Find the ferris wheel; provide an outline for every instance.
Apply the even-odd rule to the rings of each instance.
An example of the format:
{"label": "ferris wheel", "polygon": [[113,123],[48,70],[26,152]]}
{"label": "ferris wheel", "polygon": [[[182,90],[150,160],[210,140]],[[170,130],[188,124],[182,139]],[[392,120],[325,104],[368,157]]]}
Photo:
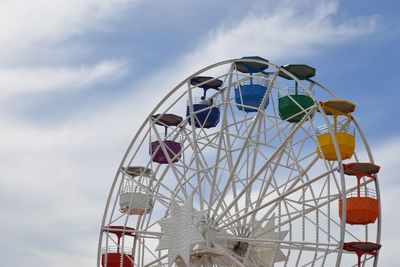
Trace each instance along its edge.
{"label": "ferris wheel", "polygon": [[[336,97],[334,93],[314,79],[316,69],[303,64],[276,65],[260,57],[242,57],[213,64],[195,73],[182,81],[154,108],[133,138],[118,169],[109,194],[100,231],[97,265],[106,267],[207,266],[377,266],[381,232],[380,197],[377,176],[380,167],[374,163],[368,143],[354,116],[355,104]],[[155,89],[162,87],[161,83],[153,85]]]}

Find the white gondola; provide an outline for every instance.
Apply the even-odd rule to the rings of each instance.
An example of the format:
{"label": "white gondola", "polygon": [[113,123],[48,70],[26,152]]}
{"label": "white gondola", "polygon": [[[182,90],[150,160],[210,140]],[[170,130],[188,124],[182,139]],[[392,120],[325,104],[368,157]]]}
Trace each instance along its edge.
{"label": "white gondola", "polygon": [[142,215],[151,211],[153,206],[153,201],[151,196],[149,193],[142,190],[133,189],[137,182],[142,183],[149,185],[149,184],[154,178],[154,174],[152,170],[148,168],[140,166],[130,166],[121,168],[126,175],[125,184],[120,192],[119,197],[120,211],[127,214],[134,215]]}
{"label": "white gondola", "polygon": [[121,212],[125,213],[129,213],[131,215],[141,215],[145,213],[147,213],[151,211],[153,205],[151,196],[145,193],[139,192],[122,192],[120,195],[120,208]]}

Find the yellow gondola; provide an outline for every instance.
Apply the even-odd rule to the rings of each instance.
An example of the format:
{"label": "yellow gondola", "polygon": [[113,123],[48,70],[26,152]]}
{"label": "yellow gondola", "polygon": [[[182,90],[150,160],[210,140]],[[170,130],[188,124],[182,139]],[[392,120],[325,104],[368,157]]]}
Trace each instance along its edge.
{"label": "yellow gondola", "polygon": [[[349,159],[353,156],[355,148],[355,132],[354,128],[348,125],[351,121],[351,114],[355,108],[355,104],[344,100],[330,100],[322,102],[321,101],[321,105],[327,115],[332,115],[334,118],[334,126],[333,124],[335,138],[337,142],[339,148],[340,154],[342,160]],[[331,134],[328,129],[328,126],[323,126],[318,129],[317,136],[318,143],[317,150],[318,155],[320,158],[324,158],[328,160],[338,160],[338,157]],[[347,125],[338,125],[337,118],[339,115],[348,116]]]}

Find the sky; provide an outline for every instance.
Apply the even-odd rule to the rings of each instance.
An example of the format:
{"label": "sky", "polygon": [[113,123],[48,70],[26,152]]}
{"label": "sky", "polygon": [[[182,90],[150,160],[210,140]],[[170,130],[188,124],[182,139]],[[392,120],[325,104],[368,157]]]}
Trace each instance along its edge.
{"label": "sky", "polygon": [[379,179],[382,201],[382,249],[379,262],[380,266],[397,266],[396,254],[400,235],[397,224],[400,219],[398,208],[400,184],[397,153],[400,149],[400,129],[397,111],[400,82],[396,64],[400,58],[400,28],[398,24],[399,3],[395,0],[380,1],[296,0],[271,1],[267,0],[241,1],[71,0],[1,0],[0,5],[0,119],[0,204],[2,237],[0,241],[1,258],[3,266],[95,266],[98,236],[103,211],[110,186],[121,159],[131,139],[153,107],[176,85],[197,70],[218,61],[250,55],[259,55],[277,64],[304,63],[317,68],[316,79],[329,87],[339,96],[357,103],[356,115],[372,149],[376,163],[382,167]]}

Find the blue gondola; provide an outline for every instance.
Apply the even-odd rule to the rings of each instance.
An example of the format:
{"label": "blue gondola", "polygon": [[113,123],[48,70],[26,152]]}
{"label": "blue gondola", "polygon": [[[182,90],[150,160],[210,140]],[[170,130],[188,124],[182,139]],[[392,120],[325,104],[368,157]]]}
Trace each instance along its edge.
{"label": "blue gondola", "polygon": [[[193,104],[194,117],[195,123],[195,127],[211,128],[216,126],[219,122],[220,115],[220,111],[218,107],[212,106],[210,107],[209,105],[205,104]],[[190,108],[191,107],[187,106],[186,116],[190,117],[189,118],[189,122],[190,126],[192,124],[190,116]]]}
{"label": "blue gondola", "polygon": [[[267,91],[267,87],[263,85],[259,84],[244,84],[235,89],[235,100],[237,108],[246,112],[257,112],[258,109]],[[264,106],[265,110],[269,103],[269,99],[268,98]]]}
{"label": "blue gondola", "polygon": [[204,91],[204,93],[200,100],[195,99],[194,103],[188,103],[186,111],[186,115],[188,118],[190,126],[192,125],[191,106],[192,104],[194,114],[193,115],[195,123],[194,122],[195,127],[209,128],[216,127],[219,122],[220,116],[220,111],[218,107],[213,104],[215,104],[212,99],[207,99],[206,93],[208,89],[220,90],[219,89],[223,82],[221,80],[215,79],[212,77],[198,76],[191,79],[191,84],[198,87],[202,88]]}
{"label": "blue gondola", "polygon": [[[268,68],[268,60],[264,59],[260,57],[244,57],[241,59],[247,59],[256,60],[260,62],[246,62],[240,61],[236,62],[236,69],[241,72],[250,74],[250,79],[242,83],[237,87],[235,89],[235,100],[237,108],[246,112],[257,112],[257,111],[261,104],[267,91],[267,87],[264,81],[253,76],[254,72],[255,73],[265,72],[263,71]],[[265,102],[263,109],[266,109],[269,103],[269,98]]]}

